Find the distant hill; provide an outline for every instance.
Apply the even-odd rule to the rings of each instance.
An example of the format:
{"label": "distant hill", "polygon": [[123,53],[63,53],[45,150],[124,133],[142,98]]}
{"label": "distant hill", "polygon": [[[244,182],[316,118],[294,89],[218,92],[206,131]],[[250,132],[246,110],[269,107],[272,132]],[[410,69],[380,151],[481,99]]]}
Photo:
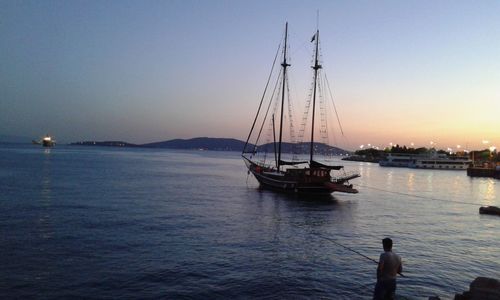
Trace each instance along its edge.
{"label": "distant hill", "polygon": [[[318,154],[327,155],[345,155],[350,154],[350,152],[340,148],[332,146],[322,143],[314,143],[314,153]],[[310,142],[304,142],[296,144],[292,143],[282,143],[282,153],[289,153],[306,154],[310,153]],[[268,143],[258,147],[258,151],[261,152],[267,151],[268,152],[274,152],[274,143]]]}
{"label": "distant hill", "polygon": [[[177,139],[159,142],[143,144],[133,144],[121,141],[86,141],[73,143],[70,145],[101,146],[128,147],[160,148],[171,149],[198,150],[225,151],[233,151],[242,152],[245,144],[243,141],[229,138],[219,138],[197,137],[199,138],[185,139]],[[315,153],[327,155],[345,155],[351,152],[339,148],[327,145],[323,143],[314,143]],[[282,153],[290,153],[305,154],[309,153],[310,145],[309,143],[292,144],[284,142],[282,145]],[[258,146],[258,152],[265,152],[272,153],[274,150],[274,144],[272,143],[262,145]],[[247,150],[252,149],[253,145],[249,143]]]}
{"label": "distant hill", "polygon": [[82,141],[78,142],[70,143],[70,145],[92,146],[101,146],[120,147],[141,147],[138,145],[129,143],[121,141]]}
{"label": "distant hill", "polygon": [[176,139],[167,141],[144,144],[140,147],[157,148],[182,149],[200,149],[204,150],[225,151],[242,151],[245,144],[245,142],[236,139],[222,138],[218,138],[198,137],[200,138],[186,139]]}

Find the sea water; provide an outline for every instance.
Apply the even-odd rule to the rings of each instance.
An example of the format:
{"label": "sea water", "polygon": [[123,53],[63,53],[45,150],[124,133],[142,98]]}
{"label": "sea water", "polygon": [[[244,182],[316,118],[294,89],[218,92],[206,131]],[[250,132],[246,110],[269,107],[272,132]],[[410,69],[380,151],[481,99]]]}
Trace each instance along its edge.
{"label": "sea water", "polygon": [[188,299],[278,298],[371,299],[376,278],[376,264],[349,249],[376,260],[382,250],[381,239],[389,235],[394,241],[394,250],[402,257],[405,277],[398,277],[398,295],[408,299],[424,299],[437,294],[444,300],[467,289],[470,282],[477,276],[500,278],[500,217],[478,214],[479,205],[500,205],[500,182],[493,179],[467,177],[465,171],[420,170],[400,168],[384,168],[372,163],[342,162],[348,171],[358,171],[363,177],[352,180],[360,194],[335,194],[331,197],[318,199],[286,195],[259,189],[256,180],[248,174],[239,153],[69,146],[45,149],[38,146],[2,144],[0,151],[0,297],[25,299],[76,298],[114,299],[121,298],[148,299]]}

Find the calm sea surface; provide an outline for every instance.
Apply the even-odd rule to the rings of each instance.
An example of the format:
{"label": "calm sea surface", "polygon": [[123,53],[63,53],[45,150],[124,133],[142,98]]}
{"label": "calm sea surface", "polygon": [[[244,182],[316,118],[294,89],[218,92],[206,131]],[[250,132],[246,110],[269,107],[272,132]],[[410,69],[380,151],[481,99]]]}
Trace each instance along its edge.
{"label": "calm sea surface", "polygon": [[406,278],[398,278],[398,294],[409,299],[426,299],[434,294],[446,299],[467,289],[470,282],[477,276],[500,278],[500,217],[478,215],[479,204],[500,205],[500,180],[467,177],[465,172],[384,168],[368,163],[344,162],[346,169],[359,171],[362,177],[353,181],[361,192],[355,195],[335,194],[329,199],[305,199],[259,190],[255,178],[249,177],[239,153],[61,146],[48,150],[36,146],[0,144],[0,298],[41,299],[53,298],[142,299],[322,298],[327,299],[370,299],[375,281],[376,264],[338,245],[342,244],[377,260],[381,250],[381,239],[388,235],[395,241],[394,250],[402,256]]}

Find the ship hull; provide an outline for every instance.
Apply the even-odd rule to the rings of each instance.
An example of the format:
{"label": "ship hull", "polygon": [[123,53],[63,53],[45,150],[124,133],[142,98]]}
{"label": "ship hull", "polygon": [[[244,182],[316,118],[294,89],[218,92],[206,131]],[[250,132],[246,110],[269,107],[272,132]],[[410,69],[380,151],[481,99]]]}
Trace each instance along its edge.
{"label": "ship hull", "polygon": [[336,182],[333,182],[328,173],[328,176],[315,176],[307,175],[315,172],[329,173],[329,171],[321,169],[313,169],[307,168],[294,170],[296,174],[292,175],[286,172],[278,172],[271,168],[261,166],[245,158],[245,161],[249,170],[259,183],[261,187],[286,193],[290,193],[314,195],[328,195],[334,192],[353,193],[358,193],[358,191],[352,187],[352,185],[346,184],[347,179]]}
{"label": "ship hull", "polygon": [[45,147],[52,147],[54,146],[54,142],[50,141],[44,141],[46,140],[42,141],[42,146]]}

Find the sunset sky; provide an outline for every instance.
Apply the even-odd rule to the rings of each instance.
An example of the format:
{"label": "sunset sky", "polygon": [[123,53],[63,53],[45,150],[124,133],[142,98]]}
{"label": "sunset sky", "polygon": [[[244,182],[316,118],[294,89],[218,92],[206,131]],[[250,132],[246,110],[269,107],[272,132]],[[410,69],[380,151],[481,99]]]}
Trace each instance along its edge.
{"label": "sunset sky", "polygon": [[439,148],[462,146],[472,149],[500,144],[500,1],[226,1],[0,1],[0,134],[36,138],[48,132],[64,142],[84,140],[121,140],[138,143],[204,136],[245,139],[257,108],[277,46],[283,36],[284,24],[289,21],[292,64],[291,72],[294,95],[299,103],[307,92],[310,76],[310,40],[316,29],[318,10],[324,65],[331,85],[346,137],[345,148],[355,149],[364,144],[383,146],[393,143],[428,147],[432,140]]}

